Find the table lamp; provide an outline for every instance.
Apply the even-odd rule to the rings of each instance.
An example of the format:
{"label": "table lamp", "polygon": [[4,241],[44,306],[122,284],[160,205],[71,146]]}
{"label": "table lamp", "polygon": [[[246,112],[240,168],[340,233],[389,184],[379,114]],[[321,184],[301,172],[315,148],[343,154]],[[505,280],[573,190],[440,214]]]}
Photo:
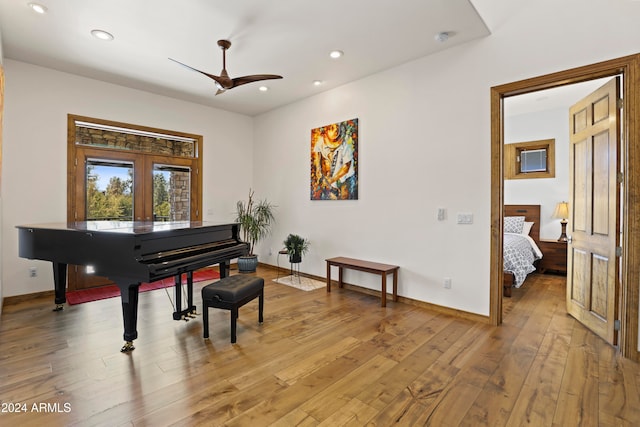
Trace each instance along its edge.
{"label": "table lamp", "polygon": [[556,218],[561,219],[561,228],[562,226],[561,234],[558,240],[560,242],[567,242],[568,240],[566,233],[567,218],[569,217],[569,211],[567,202],[559,202],[556,206],[552,218]]}

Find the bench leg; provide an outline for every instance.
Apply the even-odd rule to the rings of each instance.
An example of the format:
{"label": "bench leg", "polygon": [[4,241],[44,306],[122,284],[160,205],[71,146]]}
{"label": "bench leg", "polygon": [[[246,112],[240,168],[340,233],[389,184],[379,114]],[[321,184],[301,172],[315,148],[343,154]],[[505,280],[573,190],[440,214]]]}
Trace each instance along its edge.
{"label": "bench leg", "polygon": [[382,277],[381,294],[381,307],[386,307],[386,287],[387,275],[388,274],[384,273],[380,276]]}
{"label": "bench leg", "polygon": [[231,310],[231,343],[236,343],[236,339],[237,319],[239,314],[238,312],[238,308],[236,307]]}
{"label": "bench leg", "polygon": [[397,291],[398,277],[398,269],[395,269],[393,273],[393,301],[398,301]]}
{"label": "bench leg", "polygon": [[259,295],[259,319],[258,319],[260,324],[263,323],[263,318],[264,298],[264,292],[262,289]]}
{"label": "bench leg", "polygon": [[208,314],[209,308],[206,304],[203,304],[203,338],[206,338],[205,339],[209,337],[209,325]]}

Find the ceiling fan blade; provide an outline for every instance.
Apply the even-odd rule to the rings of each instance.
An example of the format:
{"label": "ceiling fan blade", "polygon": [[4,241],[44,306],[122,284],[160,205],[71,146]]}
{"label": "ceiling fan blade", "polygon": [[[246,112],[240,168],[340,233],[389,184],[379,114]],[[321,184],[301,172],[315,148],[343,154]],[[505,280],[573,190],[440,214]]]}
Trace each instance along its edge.
{"label": "ceiling fan blade", "polygon": [[222,85],[223,85],[227,82],[228,78],[228,76],[226,79],[223,77],[210,74],[187,65],[176,60],[171,58],[168,58],[168,59],[181,65],[189,69],[197,72],[206,76]]}
{"label": "ceiling fan blade", "polygon": [[223,50],[223,67],[220,76],[213,75],[189,66],[171,58],[169,59],[189,69],[204,75],[215,81],[215,84],[218,89],[215,95],[221,94],[234,87],[263,80],[278,79],[282,79],[283,77],[279,75],[267,74],[262,74],[250,75],[231,79],[226,70],[226,51],[230,48],[231,44],[230,40],[222,39],[217,42],[218,46]]}
{"label": "ceiling fan blade", "polygon": [[251,75],[235,78],[232,79],[233,83],[233,87],[239,86],[244,84],[251,83],[264,80],[277,79],[282,79],[283,77],[279,75],[267,74],[259,74],[257,75]]}

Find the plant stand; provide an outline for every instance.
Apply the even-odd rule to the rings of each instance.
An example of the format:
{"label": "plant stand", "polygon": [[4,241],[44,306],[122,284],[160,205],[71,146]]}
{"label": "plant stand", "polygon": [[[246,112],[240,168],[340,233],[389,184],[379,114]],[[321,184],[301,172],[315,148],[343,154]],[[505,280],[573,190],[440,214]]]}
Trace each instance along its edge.
{"label": "plant stand", "polygon": [[294,277],[298,276],[297,277],[300,285],[301,282],[300,277],[300,267],[301,261],[299,262],[290,262],[290,271],[292,278],[292,282]]}

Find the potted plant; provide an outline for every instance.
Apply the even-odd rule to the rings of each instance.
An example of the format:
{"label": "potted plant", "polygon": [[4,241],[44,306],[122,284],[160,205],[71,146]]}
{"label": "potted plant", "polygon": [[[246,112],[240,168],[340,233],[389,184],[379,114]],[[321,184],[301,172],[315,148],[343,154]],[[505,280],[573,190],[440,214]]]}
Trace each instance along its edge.
{"label": "potted plant", "polygon": [[289,258],[290,263],[300,263],[302,260],[302,256],[308,251],[310,242],[308,240],[298,235],[294,234],[289,234],[283,242],[287,251]]}
{"label": "potted plant", "polygon": [[238,201],[236,207],[236,220],[240,225],[240,231],[243,241],[249,244],[249,254],[238,259],[238,267],[240,272],[255,272],[258,262],[257,256],[254,252],[256,243],[265,237],[270,233],[271,225],[275,222],[274,211],[275,206],[265,200],[254,201],[254,191],[250,189],[248,201]]}

